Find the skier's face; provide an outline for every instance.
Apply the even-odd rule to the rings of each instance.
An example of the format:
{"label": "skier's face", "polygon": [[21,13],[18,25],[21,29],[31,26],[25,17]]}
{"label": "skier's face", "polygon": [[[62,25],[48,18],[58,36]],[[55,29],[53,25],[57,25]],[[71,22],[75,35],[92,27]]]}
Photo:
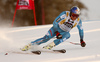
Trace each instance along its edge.
{"label": "skier's face", "polygon": [[72,13],[71,18],[73,21],[77,19],[79,16],[79,15]]}

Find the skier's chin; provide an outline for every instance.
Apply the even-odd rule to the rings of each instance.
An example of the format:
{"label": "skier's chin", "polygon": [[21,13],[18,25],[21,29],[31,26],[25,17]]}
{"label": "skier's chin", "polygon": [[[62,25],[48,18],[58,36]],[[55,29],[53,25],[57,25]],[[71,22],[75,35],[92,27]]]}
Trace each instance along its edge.
{"label": "skier's chin", "polygon": [[73,21],[77,19],[77,18],[72,19],[71,17],[72,21],[73,19]]}
{"label": "skier's chin", "polygon": [[72,17],[71,15],[71,20],[73,20],[73,21],[77,19],[76,17]]}

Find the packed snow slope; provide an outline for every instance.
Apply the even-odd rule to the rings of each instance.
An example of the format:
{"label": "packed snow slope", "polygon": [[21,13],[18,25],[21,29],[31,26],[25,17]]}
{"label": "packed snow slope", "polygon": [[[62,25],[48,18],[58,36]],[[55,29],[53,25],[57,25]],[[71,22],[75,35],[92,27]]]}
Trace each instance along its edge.
{"label": "packed snow slope", "polygon": [[[20,49],[20,48],[34,40],[44,36],[50,28],[53,25],[49,25],[33,26],[23,27],[7,28],[0,28],[0,62],[100,62],[100,21],[91,21],[87,22],[83,22],[84,34],[84,40],[86,43],[86,47],[84,47],[84,48],[79,45],[74,45],[69,43],[69,41],[74,42],[80,42],[78,31],[78,29],[77,28],[73,28],[70,33],[71,35],[70,39],[67,40],[54,48],[52,49],[66,49],[67,52],[63,54],[59,54],[43,52],[42,53],[41,55],[36,55],[20,54],[8,53],[8,55],[3,55],[8,51],[19,51]],[[41,48],[45,45],[46,45],[54,40],[55,39],[52,39],[46,43],[43,44],[38,47],[42,47]]]}

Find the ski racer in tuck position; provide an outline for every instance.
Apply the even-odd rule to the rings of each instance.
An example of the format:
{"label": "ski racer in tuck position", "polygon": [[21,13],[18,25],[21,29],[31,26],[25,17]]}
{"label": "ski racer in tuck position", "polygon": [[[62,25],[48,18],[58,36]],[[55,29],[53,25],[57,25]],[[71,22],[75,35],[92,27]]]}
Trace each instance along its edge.
{"label": "ski racer in tuck position", "polygon": [[45,36],[34,41],[33,41],[29,44],[25,46],[20,50],[25,51],[27,51],[30,47],[30,46],[35,44],[39,45],[48,41],[55,36],[56,36],[56,39],[54,41],[47,45],[42,48],[48,49],[51,49],[56,46],[63,42],[69,38],[70,38],[70,33],[69,33],[71,29],[75,27],[76,25],[79,31],[80,41],[81,46],[84,47],[86,46],[86,44],[83,39],[84,35],[83,29],[82,26],[82,22],[80,18],[79,19],[80,13],[80,9],[76,6],[73,7],[69,10],[71,11],[65,11],[63,12],[54,20],[53,25]]}

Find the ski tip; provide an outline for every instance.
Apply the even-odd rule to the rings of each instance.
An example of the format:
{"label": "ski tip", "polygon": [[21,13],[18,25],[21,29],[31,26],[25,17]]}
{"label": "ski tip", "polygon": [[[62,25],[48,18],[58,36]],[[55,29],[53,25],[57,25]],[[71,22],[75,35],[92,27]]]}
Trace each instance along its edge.
{"label": "ski tip", "polygon": [[64,49],[62,49],[62,53],[66,53],[66,50]]}
{"label": "ski tip", "polygon": [[53,50],[53,51],[62,53],[66,53],[66,50],[64,49],[60,50]]}
{"label": "ski tip", "polygon": [[41,53],[41,51],[30,51],[33,53],[40,55]]}

